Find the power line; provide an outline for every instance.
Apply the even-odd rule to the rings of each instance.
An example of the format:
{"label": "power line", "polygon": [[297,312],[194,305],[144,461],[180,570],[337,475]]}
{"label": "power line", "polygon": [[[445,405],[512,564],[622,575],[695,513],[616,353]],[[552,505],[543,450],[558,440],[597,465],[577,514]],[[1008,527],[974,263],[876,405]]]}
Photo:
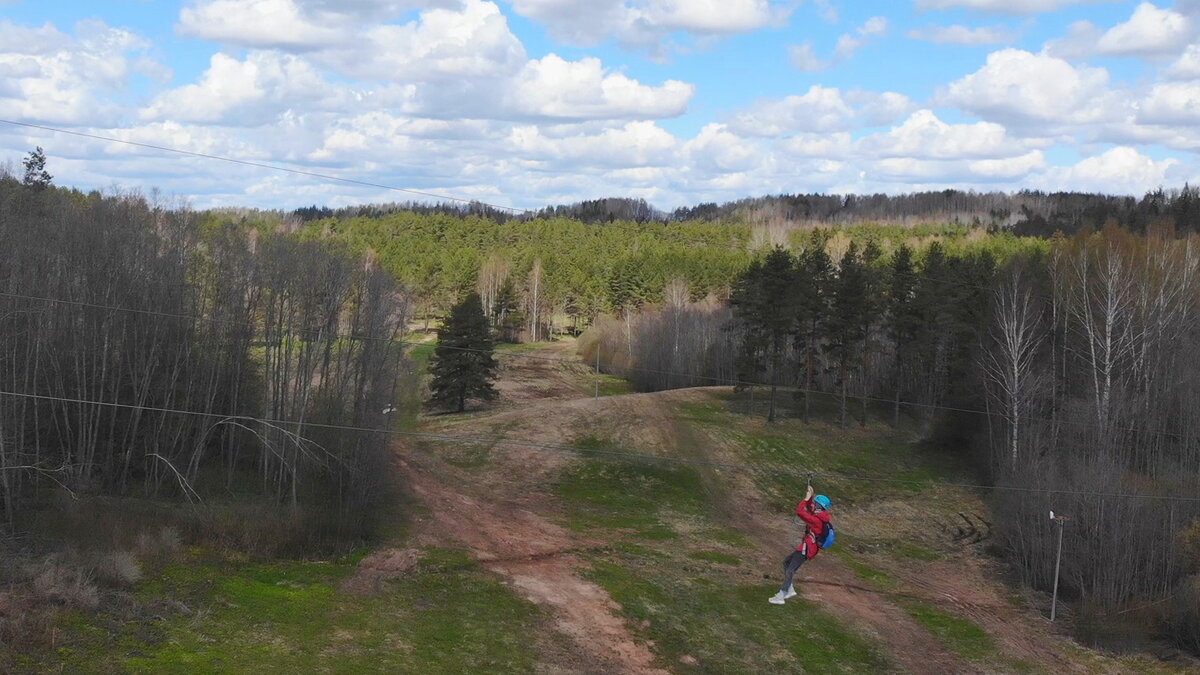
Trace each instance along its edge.
{"label": "power line", "polygon": [[[735,463],[595,448],[538,443],[532,441],[445,434],[306,422],[238,416],[238,419],[273,425],[295,425],[339,431],[362,432],[440,441],[492,446],[503,445],[578,455],[588,454],[628,460],[652,461],[739,471],[784,473],[799,476],[818,476],[838,480],[897,484],[928,487],[944,487],[1029,493],[1185,502],[1200,502],[1200,497],[1179,497],[1128,493],[1064,490],[1018,486],[1003,486],[950,482],[920,481],[861,476],[796,468],[781,468],[774,465]],[[221,417],[225,415],[217,413],[91,400],[0,390],[0,396],[6,396],[170,414],[177,414],[202,417]]]}
{"label": "power line", "polygon": [[[0,291],[0,297],[5,297],[94,308],[113,312],[122,311],[145,315],[182,319],[199,322],[209,322],[256,328],[253,322],[224,319],[188,314],[117,306]],[[672,376],[714,383],[709,386],[740,386],[767,387],[809,395],[834,396],[838,394],[802,387],[696,374],[637,366],[626,366],[626,371]],[[443,345],[429,342],[358,335],[340,335],[330,334],[330,339],[369,341],[416,346],[434,345],[451,350],[475,353],[488,353],[484,349]],[[900,405],[905,407],[954,412],[1006,419],[1003,413],[977,409],[901,400]],[[493,350],[492,355],[579,365],[577,360]],[[1161,438],[1183,439],[1184,435],[1165,431],[1148,431],[1132,427],[1114,426],[1110,430]],[[1087,428],[1093,427],[1093,423],[1028,415],[1025,420]],[[853,400],[895,404],[895,399],[879,397],[854,395]],[[310,329],[293,329],[296,334],[323,335],[321,331]]]}
{"label": "power line", "polygon": [[220,161],[235,164],[284,172],[314,178],[411,194],[465,204],[477,204],[514,213],[533,214],[532,210],[489,203],[477,200],[359,180],[276,165],[181,149],[48,126],[4,119],[0,119],[0,123],[70,135],[200,158]]}

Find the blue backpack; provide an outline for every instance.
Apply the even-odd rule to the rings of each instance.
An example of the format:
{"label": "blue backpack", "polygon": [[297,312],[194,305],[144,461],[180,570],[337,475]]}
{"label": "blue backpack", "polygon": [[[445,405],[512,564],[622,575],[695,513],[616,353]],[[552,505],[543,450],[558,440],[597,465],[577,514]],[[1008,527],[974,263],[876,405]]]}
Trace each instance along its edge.
{"label": "blue backpack", "polygon": [[818,545],[823,549],[829,548],[834,544],[835,538],[835,531],[833,526],[830,522],[825,522],[822,531],[816,538]]}

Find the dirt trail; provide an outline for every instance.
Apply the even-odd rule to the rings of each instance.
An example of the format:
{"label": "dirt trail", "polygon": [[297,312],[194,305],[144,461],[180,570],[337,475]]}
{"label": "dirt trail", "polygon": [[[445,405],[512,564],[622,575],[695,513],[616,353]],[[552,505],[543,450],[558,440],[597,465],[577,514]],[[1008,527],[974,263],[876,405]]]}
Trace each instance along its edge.
{"label": "dirt trail", "polygon": [[412,491],[429,507],[430,515],[417,534],[418,542],[436,545],[465,543],[474,558],[505,579],[527,599],[551,610],[556,628],[570,638],[580,651],[566,662],[552,664],[558,672],[666,673],[653,666],[654,655],[646,646],[635,641],[618,614],[620,609],[600,587],[577,574],[585,566],[573,553],[582,549],[600,547],[602,542],[579,540],[567,531],[533,512],[528,503],[467,492],[413,461],[400,460]]}

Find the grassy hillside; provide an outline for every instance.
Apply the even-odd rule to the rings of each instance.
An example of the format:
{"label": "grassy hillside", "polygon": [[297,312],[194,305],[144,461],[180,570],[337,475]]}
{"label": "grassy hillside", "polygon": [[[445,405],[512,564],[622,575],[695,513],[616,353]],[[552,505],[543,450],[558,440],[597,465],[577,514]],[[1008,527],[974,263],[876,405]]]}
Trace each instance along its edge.
{"label": "grassy hillside", "polygon": [[[88,672],[504,672],[632,672],[655,668],[669,672],[1184,672],[1191,664],[1106,656],[1077,646],[1041,618],[1042,599],[1008,591],[986,552],[989,515],[978,494],[926,483],[970,477],[961,464],[915,443],[913,431],[876,422],[845,432],[826,422],[768,424],[748,411],[749,401],[722,388],[592,398],[588,369],[529,360],[528,370],[516,359],[502,373],[504,398],[495,408],[417,420],[423,430],[498,439],[487,447],[438,442],[402,442],[397,453],[409,485],[406,524],[389,547],[330,560],[256,561],[230,550],[187,549],[152,569],[128,592],[110,592],[96,614],[69,614],[45,649],[22,657],[17,670]],[[804,486],[806,470],[919,482],[881,483],[818,476],[818,487],[834,499],[839,543],[799,573],[801,595],[780,608],[765,602],[778,586],[779,562],[799,536],[789,512]],[[654,456],[755,466],[754,470],[654,460]],[[640,452],[644,460],[615,459],[605,452]],[[540,348],[538,356],[566,356],[562,347]],[[506,445],[502,439],[538,442],[546,448]]]}

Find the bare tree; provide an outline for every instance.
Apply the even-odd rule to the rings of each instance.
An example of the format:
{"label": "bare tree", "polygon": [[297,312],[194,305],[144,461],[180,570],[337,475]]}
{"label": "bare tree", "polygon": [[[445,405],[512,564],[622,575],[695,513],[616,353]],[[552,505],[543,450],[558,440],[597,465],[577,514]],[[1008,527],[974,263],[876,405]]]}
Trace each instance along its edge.
{"label": "bare tree", "polygon": [[991,334],[991,348],[985,352],[985,371],[996,388],[1009,428],[1008,456],[1011,467],[1016,468],[1020,454],[1022,423],[1033,398],[1037,395],[1041,377],[1039,366],[1040,349],[1045,337],[1042,308],[1036,299],[1025,263],[1019,260],[1013,262],[994,293],[995,297]]}

